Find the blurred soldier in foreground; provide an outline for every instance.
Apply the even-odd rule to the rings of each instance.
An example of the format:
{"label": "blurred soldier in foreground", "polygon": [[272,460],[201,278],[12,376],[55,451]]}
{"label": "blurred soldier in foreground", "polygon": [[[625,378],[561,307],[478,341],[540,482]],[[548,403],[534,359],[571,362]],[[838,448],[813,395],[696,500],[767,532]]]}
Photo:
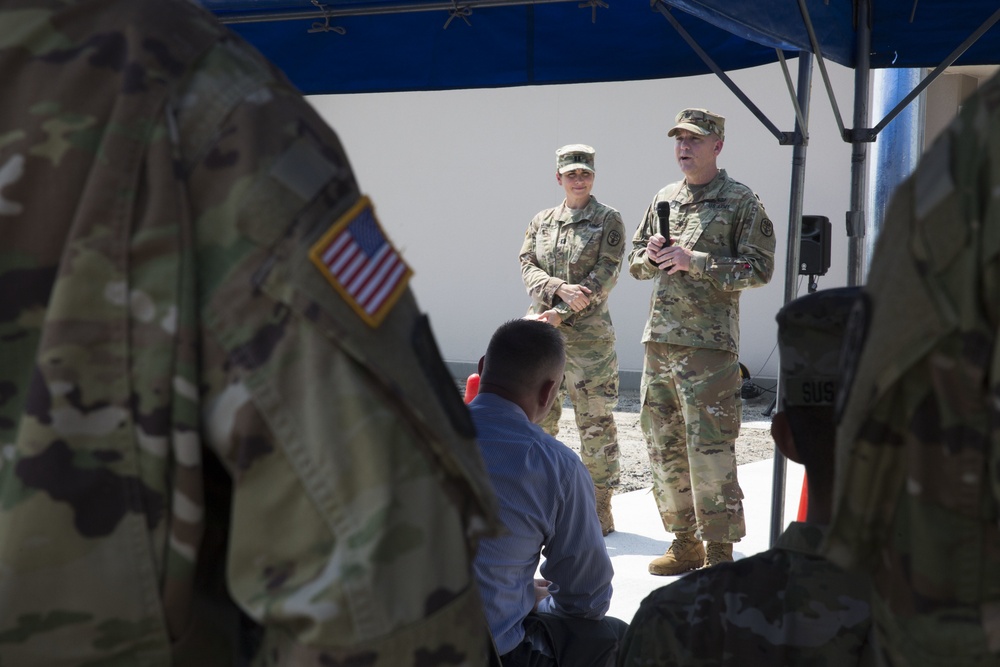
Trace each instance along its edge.
{"label": "blurred soldier in foreground", "polygon": [[493,500],[469,419],[407,285],[410,272],[381,230],[370,202],[360,194],[339,140],[281,75],[192,2],[24,0],[5,2],[0,10],[0,235],[0,664],[10,667],[108,665],[349,665],[485,664],[489,639],[471,571],[474,534],[491,526]]}
{"label": "blurred soldier in foreground", "polygon": [[647,444],[655,498],[664,528],[675,536],[667,552],[648,563],[649,572],[656,575],[677,575],[703,566],[732,561],[733,543],[738,542],[746,532],[735,452],[742,414],[739,361],[739,299],[743,290],[768,284],[773,272],[775,242],[773,226],[756,194],[717,166],[725,138],[725,118],[704,109],[683,109],[666,135],[674,138],[675,159],[685,178],[658,191],[633,237],[629,261],[630,275],[641,280],[654,280],[649,315],[642,337],[645,348],[640,394],[640,422]]}
{"label": "blurred soldier in foreground", "polygon": [[874,579],[873,614],[881,656],[888,665],[1000,665],[1000,304],[1000,79],[995,77],[964,103],[958,117],[925,153],[916,172],[896,190],[872,260],[869,281],[851,319],[844,394],[839,398],[836,505],[826,554],[837,563],[869,569]]}
{"label": "blurred soldier in foreground", "polygon": [[791,522],[772,549],[737,561],[694,572],[654,592],[643,601],[630,626],[620,664],[624,667],[651,665],[717,666],[796,665],[829,666],[874,665],[874,653],[870,641],[869,581],[866,575],[846,572],[819,555],[818,551],[830,517],[835,435],[833,404],[837,388],[838,362],[847,318],[858,288],[839,288],[806,295],[787,304],[778,314],[778,337],[784,393],[782,410],[773,416],[772,432],[776,445],[790,459],[805,465],[809,499],[806,522]]}

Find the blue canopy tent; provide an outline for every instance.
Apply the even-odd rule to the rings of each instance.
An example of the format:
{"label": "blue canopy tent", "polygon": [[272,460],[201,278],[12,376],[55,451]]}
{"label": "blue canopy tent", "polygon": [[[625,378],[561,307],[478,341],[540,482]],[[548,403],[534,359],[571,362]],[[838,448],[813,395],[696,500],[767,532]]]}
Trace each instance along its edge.
{"label": "blue canopy tent", "polygon": [[[201,0],[205,5],[280,67],[305,94],[447,89],[648,79],[703,74],[711,70],[656,10],[661,7],[671,10],[677,20],[724,71],[775,62],[777,48],[793,52],[814,50],[800,8],[807,8],[823,56],[847,67],[858,67],[856,17],[870,15],[870,67],[935,67],[997,10],[996,0],[874,0],[866,6],[854,0],[755,0],[659,0],[652,5],[645,0],[335,0]],[[1000,38],[974,43],[954,64],[990,64],[1000,62]],[[583,58],[573,44],[585,44],[587,55]]]}
{"label": "blue canopy tent", "polygon": [[[458,2],[411,0],[390,3],[367,0],[345,0],[315,7],[301,0],[261,2],[230,0],[204,0],[204,4],[277,64],[306,94],[428,90],[647,79],[706,73],[708,69],[698,56],[680,40],[671,25],[656,15],[644,1],[558,0],[525,3],[521,0],[467,0]],[[774,62],[775,49],[752,42],[686,14],[679,19],[726,70]]]}
{"label": "blue canopy tent", "polygon": [[[785,301],[795,298],[813,57],[818,61],[843,139],[852,144],[851,207],[846,216],[849,240],[848,283],[862,283],[864,240],[870,226],[865,215],[867,145],[947,66],[1000,64],[1000,34],[993,27],[1000,19],[998,0],[623,0],[328,0],[202,0],[203,4],[271,59],[305,94],[432,90],[651,79],[716,73],[782,144],[793,146],[785,291]],[[793,131],[780,131],[726,75],[726,71],[776,62],[781,61],[797,118]],[[935,68],[875,126],[867,127],[871,68]],[[844,124],[825,71],[825,58],[855,70],[852,128]],[[776,451],[772,500],[771,542],[781,533],[784,498],[784,459]],[[797,83],[793,84],[784,63],[786,55],[800,55]]]}

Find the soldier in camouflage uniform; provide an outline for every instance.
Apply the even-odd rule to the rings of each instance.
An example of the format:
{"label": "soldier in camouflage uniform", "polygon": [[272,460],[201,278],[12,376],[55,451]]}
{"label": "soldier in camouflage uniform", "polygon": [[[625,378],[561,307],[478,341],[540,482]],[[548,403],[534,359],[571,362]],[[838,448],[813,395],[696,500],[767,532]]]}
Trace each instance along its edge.
{"label": "soldier in camouflage uniform", "polygon": [[833,410],[841,345],[851,306],[859,288],[840,288],[813,293],[792,301],[778,313],[778,341],[784,390],[782,411],[773,416],[772,433],[778,448],[789,458],[805,465],[809,500],[806,522],[791,522],[772,549],[737,561],[694,572],[652,593],[642,603],[631,624],[619,662],[620,667],[652,665],[690,666],[803,665],[840,667],[875,664],[875,655],[870,636],[870,583],[867,576],[843,570],[817,554],[831,511],[835,431]]}
{"label": "soldier in camouflage uniform", "polygon": [[315,665],[485,664],[490,644],[471,569],[475,535],[493,528],[493,500],[468,415],[439,357],[429,328],[407,285],[410,272],[381,231],[370,203],[361,196],[338,138],[275,69],[194,3],[172,0],[9,0],[0,11],[0,77],[4,88],[0,122],[0,646],[3,667]]}
{"label": "soldier in camouflage uniform", "polygon": [[[644,367],[640,390],[640,423],[647,442],[656,502],[665,528],[675,539],[666,553],[650,562],[649,572],[659,575],[675,575],[706,565],[732,560],[732,545],[745,535],[741,488],[738,483],[735,450],[742,412],[738,358],[739,340],[739,298],[742,290],[767,284],[773,273],[775,241],[773,226],[756,195],[716,166],[724,141],[724,117],[700,108],[681,110],[667,136],[675,137],[675,155],[685,179],[659,190],[634,235],[629,259],[631,275],[639,280],[654,279],[649,317],[641,339],[645,346]],[[669,229],[660,232],[658,204],[669,205]]]}
{"label": "soldier in camouflage uniform", "polygon": [[870,277],[850,322],[851,351],[844,368],[853,380],[840,398],[835,512],[825,553],[838,564],[870,570],[874,579],[873,616],[882,660],[887,665],[952,666],[1000,664],[1000,326],[1000,78],[994,77],[963,105],[957,118],[925,153],[916,172],[896,190],[871,262]]}
{"label": "soldier in camouflage uniform", "polygon": [[600,203],[591,194],[595,177],[595,150],[579,143],[558,148],[556,179],[566,192],[566,198],[559,206],[540,212],[530,221],[520,253],[523,281],[532,300],[528,314],[556,325],[566,338],[567,361],[562,389],[552,409],[540,426],[553,437],[558,434],[562,405],[567,392],[573,405],[581,443],[581,456],[594,482],[598,513],[604,536],[615,529],[610,504],[614,488],[619,484],[619,470],[617,430],[613,415],[618,399],[619,381],[614,329],[608,307],[608,297],[617,280],[625,248],[625,230],[619,211]]}

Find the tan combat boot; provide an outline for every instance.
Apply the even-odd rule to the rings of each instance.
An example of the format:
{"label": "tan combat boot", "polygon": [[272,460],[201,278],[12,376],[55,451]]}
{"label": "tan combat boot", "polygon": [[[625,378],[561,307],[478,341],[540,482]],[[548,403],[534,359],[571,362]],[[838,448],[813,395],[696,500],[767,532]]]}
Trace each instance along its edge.
{"label": "tan combat boot", "polygon": [[717,564],[725,562],[733,562],[733,543],[708,542],[707,546],[706,555],[704,562],[704,567],[710,567]]}
{"label": "tan combat boot", "polygon": [[595,492],[597,513],[601,526],[603,536],[606,536],[615,530],[613,517],[611,509],[611,500],[613,493],[613,487],[605,487],[595,486]]}
{"label": "tan combat boot", "polygon": [[705,549],[703,543],[695,537],[694,532],[676,532],[672,543],[664,555],[655,559],[649,563],[648,570],[651,574],[664,576],[677,575],[700,568],[705,560]]}

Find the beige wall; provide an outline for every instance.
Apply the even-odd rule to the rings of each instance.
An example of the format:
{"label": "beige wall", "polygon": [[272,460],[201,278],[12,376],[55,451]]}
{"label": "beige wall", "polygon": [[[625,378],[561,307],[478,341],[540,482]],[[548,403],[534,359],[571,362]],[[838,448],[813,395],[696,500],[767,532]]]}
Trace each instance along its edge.
{"label": "beige wall", "polygon": [[[477,361],[497,324],[525,313],[528,302],[520,277],[517,255],[527,223],[537,211],[560,203],[563,194],[554,177],[554,150],[563,144],[581,142],[597,148],[595,194],[599,200],[620,210],[630,236],[656,191],[679,176],[666,130],[679,109],[690,106],[706,107],[727,116],[727,138],[719,165],[758,192],[778,232],[777,269],[770,285],[743,293],[741,312],[742,344],[740,357],[756,378],[774,378],[777,368],[774,315],[783,302],[792,149],[777,141],[715,76],[701,76],[653,81],[438,92],[319,96],[310,99],[340,134],[364,192],[371,195],[383,225],[416,272],[412,283],[421,307],[428,312],[445,359],[458,365]],[[851,146],[841,141],[818,67],[814,68],[810,141],[803,213],[829,216],[833,226],[833,267],[819,282],[820,288],[845,285],[846,243],[844,216],[849,204]],[[641,334],[647,313],[651,283],[636,281],[624,270],[610,301],[624,386],[635,385],[642,366]],[[778,65],[731,72],[731,77],[782,131],[792,131],[794,118],[787,85]],[[835,65],[828,65],[841,115],[850,123],[854,72]],[[796,60],[789,61],[793,82],[796,78]]]}
{"label": "beige wall", "polygon": [[993,75],[1000,67],[994,66],[983,66],[981,67],[957,67],[948,69],[935,81],[928,86],[926,97],[926,112],[924,146],[929,147],[933,141],[955,116],[966,98],[978,88],[979,83]]}

